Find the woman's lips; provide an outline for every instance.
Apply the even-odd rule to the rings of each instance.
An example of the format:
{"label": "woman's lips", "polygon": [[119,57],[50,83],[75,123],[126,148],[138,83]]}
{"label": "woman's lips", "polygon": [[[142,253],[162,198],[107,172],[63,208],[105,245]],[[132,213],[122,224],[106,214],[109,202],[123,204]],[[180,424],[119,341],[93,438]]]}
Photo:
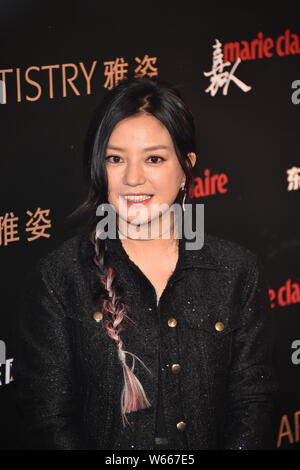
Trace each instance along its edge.
{"label": "woman's lips", "polygon": [[124,199],[128,205],[139,204],[146,204],[153,198],[153,194],[152,196],[144,200],[138,201],[131,201],[125,198]]}

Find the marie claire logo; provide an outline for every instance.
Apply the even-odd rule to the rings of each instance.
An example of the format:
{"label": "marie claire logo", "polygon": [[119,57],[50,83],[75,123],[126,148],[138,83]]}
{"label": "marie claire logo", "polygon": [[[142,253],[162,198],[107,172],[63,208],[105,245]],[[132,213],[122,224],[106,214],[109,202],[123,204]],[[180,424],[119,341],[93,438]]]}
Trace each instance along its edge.
{"label": "marie claire logo", "polygon": [[6,356],[6,345],[4,341],[0,339],[0,386],[5,385],[3,384],[8,384],[13,381],[13,377],[11,375],[11,371],[13,360],[13,358],[7,359]]}
{"label": "marie claire logo", "polygon": [[223,95],[227,95],[229,86],[231,82],[235,83],[242,91],[247,92],[251,90],[251,86],[249,86],[239,79],[235,74],[237,68],[241,61],[238,57],[230,70],[223,70],[227,67],[231,66],[231,62],[228,61],[224,62],[223,57],[222,44],[217,38],[213,47],[213,54],[212,69],[208,72],[204,72],[205,76],[210,78],[210,86],[204,91],[211,94],[211,96],[215,96],[219,89],[223,89]]}
{"label": "marie claire logo", "polygon": [[180,204],[175,203],[170,206],[165,203],[162,204],[152,203],[150,209],[150,218],[147,203],[134,203],[128,207],[125,199],[120,196],[118,204],[118,217],[114,206],[109,203],[103,203],[98,206],[95,214],[103,218],[97,223],[96,232],[96,237],[100,239],[112,238],[113,239],[117,238],[117,229],[119,238],[128,238],[145,240],[158,238],[169,239],[173,236],[177,239],[186,238],[185,249],[190,250],[198,250],[202,248],[204,243],[204,204],[195,204],[196,213],[195,218],[195,230],[193,230],[193,204],[184,204],[184,209]]}
{"label": "marie claire logo", "polygon": [[[244,92],[248,92],[252,87],[242,82],[235,74],[237,68],[241,61],[246,61],[271,58],[275,55],[282,57],[300,54],[300,35],[292,32],[291,29],[286,29],[284,33],[275,38],[269,37],[265,37],[263,32],[258,32],[256,37],[251,40],[247,40],[228,42],[223,45],[217,38],[213,47],[213,58],[212,69],[208,72],[204,72],[205,76],[210,78],[211,85],[205,91],[213,96],[215,96],[219,89],[223,89],[223,94],[227,96],[229,84],[232,82]],[[297,104],[297,96],[292,103]],[[229,71],[224,69],[231,66]],[[295,84],[294,89],[299,85]]]}

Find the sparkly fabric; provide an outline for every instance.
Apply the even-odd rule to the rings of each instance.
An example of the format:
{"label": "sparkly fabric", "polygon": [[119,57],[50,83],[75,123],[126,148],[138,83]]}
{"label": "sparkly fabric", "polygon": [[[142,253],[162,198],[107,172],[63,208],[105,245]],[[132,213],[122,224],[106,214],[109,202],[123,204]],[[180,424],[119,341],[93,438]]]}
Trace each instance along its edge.
{"label": "sparkly fabric", "polygon": [[[123,429],[120,411],[120,400],[123,383],[122,367],[119,362],[115,344],[107,335],[102,326],[103,321],[94,321],[93,314],[99,310],[99,298],[103,293],[92,258],[95,252],[86,232],[82,231],[39,260],[27,276],[21,295],[16,334],[13,388],[20,413],[25,447],[31,449],[154,449],[158,390],[159,350],[161,359],[161,393],[167,436],[172,450],[197,449],[262,449],[272,447],[272,436],[274,395],[280,386],[273,366],[269,336],[271,314],[267,292],[267,283],[260,261],[254,253],[235,243],[205,232],[204,247],[199,250],[185,250],[185,237],[179,241],[179,260],[157,305],[155,288],[138,267],[130,260],[119,239],[107,240],[109,259],[116,271],[116,284],[124,289],[123,299],[128,307],[128,315],[132,321],[125,319],[125,330],[121,333],[125,348],[139,357],[151,371],[151,376],[136,360],[135,371],[151,404],[150,408],[128,414],[130,426]],[[172,373],[171,366],[176,363],[182,365],[179,374]],[[177,326],[171,328],[167,322],[171,316],[177,319]],[[187,424],[183,431],[178,430],[177,424],[180,420]],[[225,327],[219,331],[215,326],[220,321]]]}
{"label": "sparkly fabric", "polygon": [[169,442],[166,429],[164,413],[162,397],[162,390],[161,383],[162,379],[161,360],[159,359],[158,382],[157,408],[156,415],[156,426],[155,437],[154,448],[164,450],[169,449]]}

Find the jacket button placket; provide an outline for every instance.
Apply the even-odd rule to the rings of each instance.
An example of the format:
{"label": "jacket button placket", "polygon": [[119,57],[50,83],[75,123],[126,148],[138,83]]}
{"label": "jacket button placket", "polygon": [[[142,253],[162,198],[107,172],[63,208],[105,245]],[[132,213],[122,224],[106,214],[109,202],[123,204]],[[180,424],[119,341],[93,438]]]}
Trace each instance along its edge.
{"label": "jacket button placket", "polygon": [[[183,398],[180,384],[182,372],[182,365],[179,360],[178,335],[178,331],[179,319],[174,315],[170,315],[170,309],[166,318],[164,315],[163,307],[160,315],[162,334],[162,344],[161,353],[162,365],[166,365],[163,367],[162,382],[164,405],[166,412],[167,420],[166,424],[172,440],[172,445],[176,445],[177,449],[188,449],[185,430],[187,423],[183,414],[182,403]],[[171,306],[168,301],[164,304]]]}

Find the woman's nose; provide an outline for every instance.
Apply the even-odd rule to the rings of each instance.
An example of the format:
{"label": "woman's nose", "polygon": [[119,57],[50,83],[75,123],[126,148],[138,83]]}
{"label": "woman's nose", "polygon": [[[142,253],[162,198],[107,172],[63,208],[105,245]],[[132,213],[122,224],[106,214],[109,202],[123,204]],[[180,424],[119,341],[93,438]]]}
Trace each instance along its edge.
{"label": "woman's nose", "polygon": [[141,166],[137,164],[129,164],[126,168],[124,175],[123,182],[123,184],[134,185],[139,184],[143,184],[145,180],[145,177],[144,172]]}

